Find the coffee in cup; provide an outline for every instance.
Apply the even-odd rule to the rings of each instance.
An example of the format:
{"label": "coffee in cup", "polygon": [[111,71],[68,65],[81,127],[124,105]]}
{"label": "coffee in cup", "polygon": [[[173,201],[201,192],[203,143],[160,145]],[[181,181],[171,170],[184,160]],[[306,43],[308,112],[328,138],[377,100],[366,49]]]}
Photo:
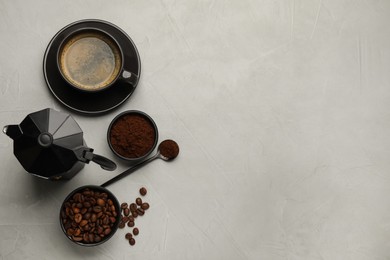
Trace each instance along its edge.
{"label": "coffee in cup", "polygon": [[136,75],[123,70],[124,56],[120,47],[116,40],[106,32],[93,28],[83,28],[66,37],[58,50],[57,61],[58,68],[63,78],[72,86],[80,90],[91,92],[99,91],[107,88],[111,86],[119,79],[127,81],[133,85],[138,78]]}

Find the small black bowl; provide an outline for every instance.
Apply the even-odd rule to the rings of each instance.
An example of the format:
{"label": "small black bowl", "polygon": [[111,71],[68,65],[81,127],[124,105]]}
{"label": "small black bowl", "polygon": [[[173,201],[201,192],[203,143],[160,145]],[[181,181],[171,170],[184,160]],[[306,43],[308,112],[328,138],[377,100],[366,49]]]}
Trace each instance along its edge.
{"label": "small black bowl", "polygon": [[[105,242],[111,238],[117,230],[118,229],[121,217],[121,209],[120,204],[118,200],[115,196],[115,195],[105,188],[101,187],[102,186],[91,185],[87,185],[78,188],[74,190],[66,197],[61,206],[59,218],[60,222],[60,225],[62,230],[69,240],[78,245],[88,247],[96,246],[101,244]],[[115,216],[116,221],[115,222],[111,227],[111,232],[107,235],[104,237],[100,239],[102,240],[98,242],[88,243],[84,243],[81,241],[76,241],[72,238],[73,237],[68,235],[62,219],[62,211],[65,210],[65,206],[66,202],[72,198],[75,193],[84,191],[84,190],[88,189],[92,191],[95,191],[107,193],[108,197],[108,199],[111,199],[116,210],[117,216]]]}
{"label": "small black bowl", "polygon": [[[147,114],[141,111],[135,110],[129,110],[121,113],[114,118],[110,124],[108,128],[107,135],[107,140],[110,148],[113,152],[116,155],[120,158],[129,162],[133,162],[134,163],[138,161],[142,160],[148,157],[155,148],[157,146],[158,140],[158,130],[157,126],[152,118]],[[128,115],[135,115],[141,117],[147,121],[153,129],[154,133],[154,141],[153,143],[148,150],[144,152],[145,153],[140,156],[134,157],[127,157],[115,150],[115,148],[112,143],[111,138],[111,132],[114,125],[117,121],[121,119],[125,116],[127,116]],[[139,137],[138,135],[137,141],[139,141],[143,136],[144,132],[140,132],[138,128]],[[135,143],[134,147],[136,148],[137,146]]]}

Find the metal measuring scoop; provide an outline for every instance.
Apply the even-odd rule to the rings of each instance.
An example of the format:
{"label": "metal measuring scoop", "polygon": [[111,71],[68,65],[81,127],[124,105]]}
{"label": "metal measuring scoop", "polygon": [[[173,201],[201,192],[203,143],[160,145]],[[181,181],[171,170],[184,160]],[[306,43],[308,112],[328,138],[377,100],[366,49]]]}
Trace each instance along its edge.
{"label": "metal measuring scoop", "polygon": [[175,141],[168,139],[160,143],[157,150],[156,154],[152,156],[145,160],[138,163],[106,182],[99,186],[104,187],[105,187],[125,177],[133,172],[138,169],[152,161],[158,158],[163,160],[166,161],[170,161],[176,158],[179,153],[179,147],[178,145]]}

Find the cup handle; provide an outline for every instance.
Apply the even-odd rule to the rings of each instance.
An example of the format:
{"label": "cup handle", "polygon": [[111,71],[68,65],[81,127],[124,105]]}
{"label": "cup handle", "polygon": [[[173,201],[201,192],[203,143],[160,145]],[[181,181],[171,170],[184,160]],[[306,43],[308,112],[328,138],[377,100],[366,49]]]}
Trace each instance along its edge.
{"label": "cup handle", "polygon": [[133,73],[129,71],[123,70],[120,75],[119,79],[124,82],[128,83],[134,87],[137,82],[139,78],[139,76],[135,73]]}

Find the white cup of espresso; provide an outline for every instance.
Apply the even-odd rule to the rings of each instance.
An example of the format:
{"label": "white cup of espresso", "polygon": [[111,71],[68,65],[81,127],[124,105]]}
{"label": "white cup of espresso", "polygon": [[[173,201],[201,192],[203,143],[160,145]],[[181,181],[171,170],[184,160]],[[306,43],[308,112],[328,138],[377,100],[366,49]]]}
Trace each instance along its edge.
{"label": "white cup of espresso", "polygon": [[57,53],[57,66],[60,73],[64,80],[71,86],[79,90],[89,92],[96,92],[104,90],[112,86],[117,82],[120,82],[127,86],[129,85],[134,86],[138,80],[138,75],[124,69],[124,55],[122,49],[116,40],[107,32],[103,30],[95,28],[81,28],[68,35],[61,43]]}

